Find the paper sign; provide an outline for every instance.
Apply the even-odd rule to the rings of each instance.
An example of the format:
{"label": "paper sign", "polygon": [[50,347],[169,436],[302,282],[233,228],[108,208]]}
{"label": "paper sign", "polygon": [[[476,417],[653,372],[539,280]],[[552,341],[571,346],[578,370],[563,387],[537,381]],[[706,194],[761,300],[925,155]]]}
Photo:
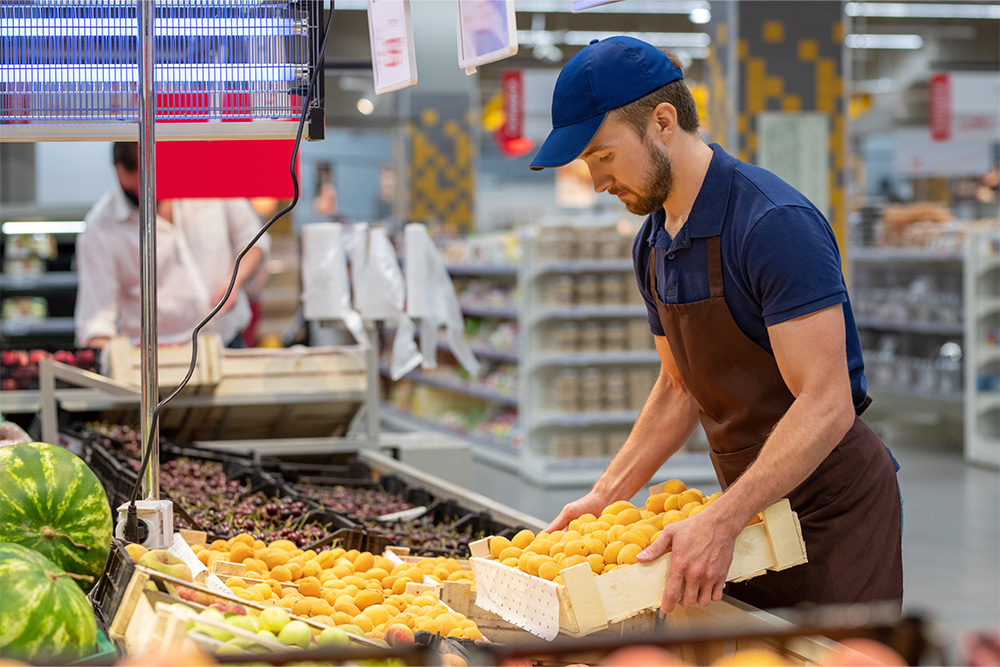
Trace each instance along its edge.
{"label": "paper sign", "polygon": [[476,66],[492,62],[515,55],[518,50],[514,5],[513,0],[456,0],[459,66],[466,69],[467,74],[474,74]]}
{"label": "paper sign", "polygon": [[758,166],[771,171],[801,192],[825,215],[829,216],[829,119],[825,113],[807,112],[790,113],[780,112],[767,112],[757,115],[758,139]]}
{"label": "paper sign", "polygon": [[404,88],[417,83],[417,75],[409,0],[367,0],[370,37],[375,88],[376,95]]}

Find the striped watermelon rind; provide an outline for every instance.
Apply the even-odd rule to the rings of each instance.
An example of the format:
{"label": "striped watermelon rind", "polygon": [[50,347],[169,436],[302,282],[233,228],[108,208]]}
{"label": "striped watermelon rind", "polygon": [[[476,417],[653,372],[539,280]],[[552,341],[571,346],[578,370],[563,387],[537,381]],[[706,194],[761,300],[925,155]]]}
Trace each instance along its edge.
{"label": "striped watermelon rind", "polygon": [[65,662],[79,659],[95,653],[97,640],[97,625],[92,608],[85,595],[74,582],[73,575],[68,574],[42,555],[21,545],[0,542],[0,622],[0,653],[3,657],[27,661]]}
{"label": "striped watermelon rind", "polygon": [[67,572],[92,577],[92,581],[78,580],[78,585],[87,592],[103,573],[110,553],[112,530],[112,519],[105,492],[99,480],[81,459],[64,448],[40,442],[14,444],[0,449],[0,542],[20,544],[40,553]]}

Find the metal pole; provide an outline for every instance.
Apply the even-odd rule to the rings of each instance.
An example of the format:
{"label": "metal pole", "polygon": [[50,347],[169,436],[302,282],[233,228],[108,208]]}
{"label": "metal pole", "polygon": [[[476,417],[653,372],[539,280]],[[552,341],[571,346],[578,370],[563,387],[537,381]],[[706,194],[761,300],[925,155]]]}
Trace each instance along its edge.
{"label": "metal pole", "polygon": [[144,454],[147,447],[152,449],[143,482],[144,497],[151,499],[159,499],[159,450],[158,429],[153,423],[153,412],[158,401],[157,353],[156,231],[155,163],[154,25],[155,0],[137,0],[139,32],[139,162],[140,233],[141,359],[141,434]]}

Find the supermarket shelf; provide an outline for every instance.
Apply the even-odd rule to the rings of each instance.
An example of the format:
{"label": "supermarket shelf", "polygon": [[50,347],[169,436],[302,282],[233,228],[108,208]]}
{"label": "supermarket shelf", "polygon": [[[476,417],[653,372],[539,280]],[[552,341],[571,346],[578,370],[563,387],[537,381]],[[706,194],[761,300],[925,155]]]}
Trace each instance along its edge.
{"label": "supermarket shelf", "polygon": [[486,264],[482,265],[472,264],[452,264],[445,266],[448,273],[452,275],[473,276],[516,276],[519,269],[517,264]]}
{"label": "supermarket shelf", "polygon": [[517,308],[513,306],[496,307],[492,306],[484,306],[472,304],[461,304],[461,309],[464,315],[474,317],[478,317],[502,319],[517,319],[519,314]]}
{"label": "supermarket shelf", "polygon": [[[488,359],[505,362],[517,363],[519,359],[519,353],[515,350],[502,350],[484,345],[472,345],[471,349],[477,358]],[[439,343],[438,348],[439,350],[451,352],[451,347],[444,343]]]}
{"label": "supermarket shelf", "polygon": [[856,316],[856,323],[859,328],[877,329],[891,331],[950,336],[961,336],[964,332],[964,326],[960,324],[953,324],[934,322],[918,321],[895,322],[875,317],[863,316]]}
{"label": "supermarket shelf", "polygon": [[658,364],[660,360],[658,354],[655,350],[636,350],[632,351],[590,352],[550,353],[541,355],[537,365],[584,366],[607,364]]}
{"label": "supermarket shelf", "polygon": [[983,317],[1000,312],[1000,297],[980,297],[978,307],[976,311],[978,317]]}
{"label": "supermarket shelf", "polygon": [[647,310],[645,304],[626,304],[622,305],[600,305],[553,307],[542,309],[537,316],[537,320],[552,319],[579,319],[647,317]]}
{"label": "supermarket shelf", "polygon": [[34,275],[16,275],[6,274],[0,275],[0,290],[29,290],[52,289],[76,289],[78,285],[78,278],[76,272],[51,272]]}
{"label": "supermarket shelf", "polygon": [[976,398],[978,409],[981,412],[991,409],[1000,408],[1000,393],[994,392],[978,391],[980,392],[976,392]]}
{"label": "supermarket shelf", "polygon": [[[366,393],[359,391],[341,391],[335,392],[282,394],[276,393],[236,395],[211,395],[195,396],[181,395],[172,400],[164,409],[196,407],[228,407],[283,404],[298,404],[318,402],[363,401]],[[139,405],[139,387],[134,396],[114,396],[100,390],[76,388],[57,389],[55,395],[61,408],[71,412],[106,410]],[[19,414],[37,412],[41,407],[41,390],[20,390],[0,392],[4,413]]]}
{"label": "supermarket shelf", "polygon": [[383,401],[380,410],[382,419],[398,427],[410,430],[428,430],[448,434],[462,439],[470,443],[475,458],[500,468],[508,472],[517,473],[520,468],[520,452],[516,447],[481,434],[477,434],[444,425],[429,419],[416,416],[401,410]]}
{"label": "supermarket shelf", "polygon": [[613,272],[632,272],[634,268],[632,260],[628,258],[620,259],[578,260],[559,261],[543,264],[536,269],[535,275],[540,275],[548,273],[590,273]]}
{"label": "supermarket shelf", "polygon": [[[418,371],[414,371],[401,378],[432,386],[449,391],[471,396],[485,400],[510,406],[517,407],[519,398],[490,390],[479,386],[462,384],[456,381],[438,378],[424,374]],[[390,374],[388,367],[380,367],[380,374],[389,378]]]}
{"label": "supermarket shelf", "polygon": [[926,248],[877,248],[855,247],[848,250],[849,259],[853,261],[884,262],[890,261],[901,262],[950,262],[961,263],[964,255],[960,252],[938,250]]}
{"label": "supermarket shelf", "polygon": [[638,417],[639,411],[623,411],[582,412],[576,413],[558,413],[554,412],[539,414],[537,426],[542,427],[547,426],[570,427],[586,427],[600,425],[632,425]]}
{"label": "supermarket shelf", "polygon": [[904,388],[893,386],[886,387],[870,384],[868,388],[869,393],[875,395],[883,393],[930,401],[934,401],[952,404],[960,404],[964,401],[962,393],[948,394],[943,394],[935,392],[922,391],[912,387]]}
{"label": "supermarket shelf", "polygon": [[75,330],[73,317],[52,317],[35,322],[15,322],[7,320],[0,321],[0,333],[12,336],[22,336],[46,334],[73,334]]}

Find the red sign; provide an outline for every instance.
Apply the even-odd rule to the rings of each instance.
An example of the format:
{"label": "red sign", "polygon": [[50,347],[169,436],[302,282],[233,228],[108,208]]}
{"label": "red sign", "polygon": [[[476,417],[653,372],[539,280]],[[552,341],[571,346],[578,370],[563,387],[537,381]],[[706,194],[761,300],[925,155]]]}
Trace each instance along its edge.
{"label": "red sign", "polygon": [[929,127],[932,140],[939,142],[949,141],[951,136],[951,89],[949,75],[945,73],[939,73],[931,76],[929,91]]}
{"label": "red sign", "polygon": [[524,94],[523,73],[517,69],[503,72],[502,79],[502,90],[504,122],[494,133],[494,140],[506,157],[513,159],[521,156],[531,151],[534,146],[534,142],[522,136],[524,123]]}
{"label": "red sign", "polygon": [[185,198],[273,197],[278,198],[292,198],[293,192],[289,167],[294,140],[274,140],[169,141],[159,141],[156,145],[157,178],[156,191],[158,199]]}

